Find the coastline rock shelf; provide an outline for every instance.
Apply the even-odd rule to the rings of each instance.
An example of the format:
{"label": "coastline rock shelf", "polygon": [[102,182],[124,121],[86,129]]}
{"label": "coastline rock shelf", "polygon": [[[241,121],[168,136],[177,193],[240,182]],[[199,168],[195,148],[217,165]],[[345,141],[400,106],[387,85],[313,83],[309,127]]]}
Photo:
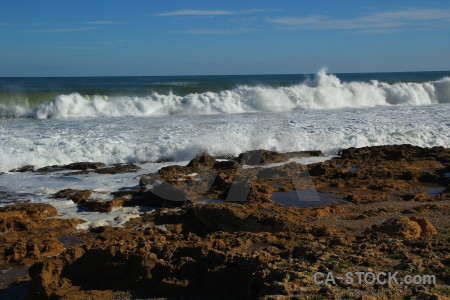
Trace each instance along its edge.
{"label": "coastline rock shelf", "polygon": [[[416,297],[423,299],[448,299],[450,293],[450,150],[441,147],[425,148],[407,145],[343,149],[336,158],[306,165],[295,162],[295,158],[324,156],[320,151],[281,153],[261,150],[246,152],[234,158],[220,158],[203,154],[192,159],[186,166],[174,165],[162,167],[155,173],[140,175],[139,186],[110,193],[68,188],[53,194],[55,201],[70,200],[83,210],[107,213],[121,207],[148,206],[156,208],[131,219],[120,227],[103,226],[82,230],[76,228],[83,220],[59,218],[54,206],[39,203],[13,204],[0,208],[0,264],[2,271],[0,297],[11,298],[115,299],[154,298],[198,299],[211,298],[236,299],[386,299]],[[313,281],[316,272],[341,276],[347,272],[392,272],[398,272],[400,278],[405,275],[431,275],[436,277],[436,284],[348,284],[337,278],[335,284],[319,285]],[[29,166],[10,171],[43,173],[72,170],[70,175],[133,174],[141,169],[138,165],[109,165],[83,162],[62,166],[52,166],[39,169]]]}

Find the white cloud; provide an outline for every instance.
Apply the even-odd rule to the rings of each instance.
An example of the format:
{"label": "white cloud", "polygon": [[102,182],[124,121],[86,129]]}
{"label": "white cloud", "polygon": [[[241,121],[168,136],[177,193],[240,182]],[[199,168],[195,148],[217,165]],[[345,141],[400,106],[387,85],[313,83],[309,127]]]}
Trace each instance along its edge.
{"label": "white cloud", "polygon": [[369,15],[346,19],[338,19],[326,16],[317,15],[298,18],[287,17],[273,18],[269,19],[268,22],[299,29],[330,29],[353,30],[361,30],[365,32],[373,32],[384,33],[393,32],[402,28],[416,30],[418,25],[422,29],[425,27],[434,27],[438,22],[450,24],[450,9],[431,9],[409,8],[407,9],[394,11],[373,13]]}
{"label": "white cloud", "polygon": [[27,32],[31,32],[48,33],[62,33],[69,32],[88,31],[97,29],[94,27],[85,27],[83,28],[66,28],[48,29],[29,30],[25,31]]}
{"label": "white cloud", "polygon": [[239,15],[255,13],[259,12],[276,11],[280,11],[277,9],[254,9],[238,11],[220,10],[203,10],[183,9],[185,10],[180,10],[169,12],[163,13],[153,14],[153,16],[208,16],[231,15]]}

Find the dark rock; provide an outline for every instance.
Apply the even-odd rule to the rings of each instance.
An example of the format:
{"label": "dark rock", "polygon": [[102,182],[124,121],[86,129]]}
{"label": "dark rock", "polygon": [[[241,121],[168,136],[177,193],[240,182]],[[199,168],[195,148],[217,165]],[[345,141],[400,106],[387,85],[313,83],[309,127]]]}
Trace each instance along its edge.
{"label": "dark rock", "polygon": [[98,162],[75,162],[77,163],[73,163],[66,165],[65,165],[61,167],[65,169],[78,170],[97,169],[99,168],[106,167],[106,164]]}
{"label": "dark rock", "polygon": [[100,168],[95,169],[95,173],[100,174],[109,174],[128,173],[135,172],[140,170],[141,169],[140,167],[133,164],[114,164],[112,167]]}
{"label": "dark rock", "polygon": [[237,161],[233,160],[228,160],[230,161],[220,161],[215,163],[213,167],[214,169],[219,170],[236,170],[240,168],[241,166]]}
{"label": "dark rock", "polygon": [[10,170],[9,172],[33,172],[35,167],[32,165],[27,165],[23,166],[19,168]]}
{"label": "dark rock", "polygon": [[203,154],[199,156],[198,156],[193,159],[188,163],[187,167],[189,167],[197,169],[205,169],[205,168],[209,169],[213,167],[216,162],[215,158],[214,157],[207,154]]}
{"label": "dark rock", "polygon": [[241,165],[255,165],[273,163],[284,162],[288,160],[281,154],[276,152],[264,150],[255,150],[253,151],[248,151],[240,154],[236,159]]}
{"label": "dark rock", "polygon": [[320,163],[315,163],[317,164],[313,164],[309,165],[309,172],[311,176],[316,176],[325,175],[326,171],[326,170],[322,164]]}

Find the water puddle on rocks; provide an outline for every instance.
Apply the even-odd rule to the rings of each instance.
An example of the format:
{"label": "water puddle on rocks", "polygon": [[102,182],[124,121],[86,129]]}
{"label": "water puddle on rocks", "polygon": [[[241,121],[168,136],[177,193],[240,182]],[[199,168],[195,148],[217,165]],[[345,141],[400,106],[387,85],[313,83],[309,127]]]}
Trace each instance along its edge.
{"label": "water puddle on rocks", "polygon": [[197,203],[202,204],[212,204],[221,203],[225,202],[223,200],[208,198],[202,198],[197,200]]}
{"label": "water puddle on rocks", "polygon": [[320,206],[326,204],[334,202],[348,202],[345,199],[335,198],[335,195],[331,193],[322,193],[312,189],[310,190],[294,190],[286,192],[273,192],[271,198],[274,202],[288,206],[292,206],[301,208],[308,207]]}
{"label": "water puddle on rocks", "polygon": [[420,186],[411,190],[406,190],[398,192],[398,194],[415,194],[425,190],[426,191],[426,195],[431,196],[437,196],[441,194],[442,192],[446,190],[446,187],[436,186]]}
{"label": "water puddle on rocks", "polygon": [[23,266],[12,264],[0,264],[0,298],[5,299],[24,299],[27,293],[27,283],[18,284],[10,285],[14,282],[20,277],[24,276],[28,274],[28,268]]}
{"label": "water puddle on rocks", "polygon": [[442,193],[446,188],[447,187],[423,187],[421,188],[426,188],[427,190],[427,195],[432,196],[436,196]]}

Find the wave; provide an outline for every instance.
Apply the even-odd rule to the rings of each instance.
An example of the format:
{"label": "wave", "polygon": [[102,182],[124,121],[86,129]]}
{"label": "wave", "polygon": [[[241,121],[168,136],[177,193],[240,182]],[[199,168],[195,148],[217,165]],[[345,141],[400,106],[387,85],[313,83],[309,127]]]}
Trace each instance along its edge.
{"label": "wave", "polygon": [[41,119],[56,118],[113,117],[124,117],[133,116],[137,117],[167,115],[190,114],[209,114],[280,111],[352,108],[397,105],[426,105],[442,103],[450,103],[450,77],[445,77],[440,80],[420,83],[410,82],[387,83],[374,80],[367,82],[343,82],[333,74],[327,74],[325,70],[321,70],[314,77],[296,85],[281,87],[254,86],[242,85],[235,88],[216,92],[193,93],[181,96],[172,93],[166,94],[153,93],[145,97],[131,96],[110,97],[106,96],[84,96],[78,93],[60,95],[31,109],[28,105],[24,106],[19,104],[11,105],[0,104],[0,115],[8,115]]}
{"label": "wave", "polygon": [[335,155],[341,148],[399,144],[410,144],[425,147],[441,146],[450,148],[450,105],[429,105],[425,106],[404,106],[378,107],[368,110],[345,109],[341,110],[315,110],[294,112],[255,114],[227,114],[217,115],[212,118],[208,116],[186,116],[174,118],[126,118],[110,122],[97,118],[68,121],[64,119],[55,119],[48,123],[44,122],[24,120],[0,120],[0,139],[2,143],[0,147],[0,172],[6,172],[11,169],[31,164],[37,168],[50,165],[60,165],[83,161],[97,161],[107,163],[134,163],[165,160],[178,161],[187,161],[201,153],[208,153],[212,155],[237,155],[247,150],[264,149],[282,152],[306,150],[321,150],[325,153]]}

